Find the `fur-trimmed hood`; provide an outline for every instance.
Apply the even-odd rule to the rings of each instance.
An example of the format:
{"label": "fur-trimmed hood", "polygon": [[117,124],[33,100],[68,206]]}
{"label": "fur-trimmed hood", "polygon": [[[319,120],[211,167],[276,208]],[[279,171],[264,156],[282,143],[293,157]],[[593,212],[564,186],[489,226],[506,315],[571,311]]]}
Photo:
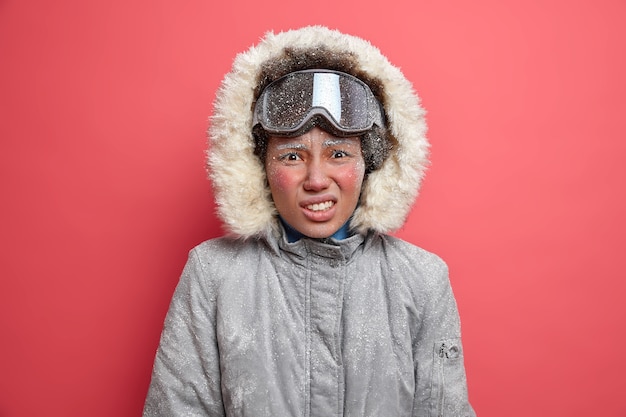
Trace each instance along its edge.
{"label": "fur-trimmed hood", "polygon": [[[208,170],[215,192],[218,214],[231,234],[244,238],[262,235],[278,227],[277,214],[266,179],[263,163],[254,152],[255,144],[252,132],[252,108],[261,88],[269,83],[267,65],[277,63],[288,72],[301,69],[332,67],[352,74],[368,83],[384,107],[392,148],[388,157],[379,169],[368,174],[364,182],[361,199],[349,226],[360,234],[372,230],[384,233],[394,231],[402,226],[417,195],[427,162],[428,150],[424,112],[410,82],[403,75],[378,49],[365,40],[320,26],[311,26],[275,34],[270,32],[255,46],[237,56],[230,71],[225,77],[217,94],[209,130]],[[351,65],[329,65],[311,61],[302,63],[289,52],[295,50],[314,51],[307,56],[315,56],[317,50],[329,51],[331,57],[349,56]]]}

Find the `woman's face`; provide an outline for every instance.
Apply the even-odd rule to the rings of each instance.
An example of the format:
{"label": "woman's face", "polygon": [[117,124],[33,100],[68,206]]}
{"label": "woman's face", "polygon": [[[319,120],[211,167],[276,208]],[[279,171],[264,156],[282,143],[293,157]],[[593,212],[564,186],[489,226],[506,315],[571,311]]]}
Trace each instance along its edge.
{"label": "woman's face", "polygon": [[291,138],[271,137],[268,142],[265,167],[273,199],[276,207],[283,219],[300,233],[313,238],[325,238],[334,234],[350,217],[357,206],[364,177],[365,165],[361,150],[361,143],[359,137],[342,138],[336,137],[315,127],[303,135]]}

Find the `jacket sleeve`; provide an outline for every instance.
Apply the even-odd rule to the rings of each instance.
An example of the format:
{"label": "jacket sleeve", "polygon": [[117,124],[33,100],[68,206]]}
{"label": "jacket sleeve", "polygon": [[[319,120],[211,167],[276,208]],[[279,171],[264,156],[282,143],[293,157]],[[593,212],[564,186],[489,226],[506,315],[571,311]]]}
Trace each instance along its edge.
{"label": "jacket sleeve", "polygon": [[221,395],[219,357],[215,327],[215,306],[216,292],[210,283],[210,277],[204,272],[196,248],[190,252],[188,260],[174,294],[166,318],[155,360],[151,381],[144,407],[143,416],[225,416]]}
{"label": "jacket sleeve", "polygon": [[460,321],[456,302],[449,282],[447,265],[439,258],[435,256],[435,262],[429,264],[422,277],[424,286],[418,299],[421,305],[419,317],[419,326],[414,343],[414,361],[416,380],[416,390],[413,417],[476,417],[468,399],[467,384],[464,363],[463,347],[461,342]]}

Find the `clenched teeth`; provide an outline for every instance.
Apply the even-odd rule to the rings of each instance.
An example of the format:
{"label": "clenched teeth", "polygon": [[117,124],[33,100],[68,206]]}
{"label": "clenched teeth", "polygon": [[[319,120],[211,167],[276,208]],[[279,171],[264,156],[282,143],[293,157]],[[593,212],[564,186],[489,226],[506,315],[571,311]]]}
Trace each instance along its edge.
{"label": "clenched teeth", "polygon": [[307,209],[313,211],[323,211],[327,210],[333,206],[335,202],[330,201],[326,201],[326,202],[315,204],[313,204],[306,206]]}

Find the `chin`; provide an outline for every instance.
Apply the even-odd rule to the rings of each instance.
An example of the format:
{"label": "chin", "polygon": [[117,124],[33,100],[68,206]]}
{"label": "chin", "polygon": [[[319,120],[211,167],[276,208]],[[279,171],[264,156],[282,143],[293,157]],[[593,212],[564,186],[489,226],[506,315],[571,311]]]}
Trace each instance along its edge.
{"label": "chin", "polygon": [[300,233],[302,233],[309,238],[320,239],[331,237],[339,228],[339,227],[334,228],[330,227],[314,227],[312,228],[308,228],[304,231]]}

